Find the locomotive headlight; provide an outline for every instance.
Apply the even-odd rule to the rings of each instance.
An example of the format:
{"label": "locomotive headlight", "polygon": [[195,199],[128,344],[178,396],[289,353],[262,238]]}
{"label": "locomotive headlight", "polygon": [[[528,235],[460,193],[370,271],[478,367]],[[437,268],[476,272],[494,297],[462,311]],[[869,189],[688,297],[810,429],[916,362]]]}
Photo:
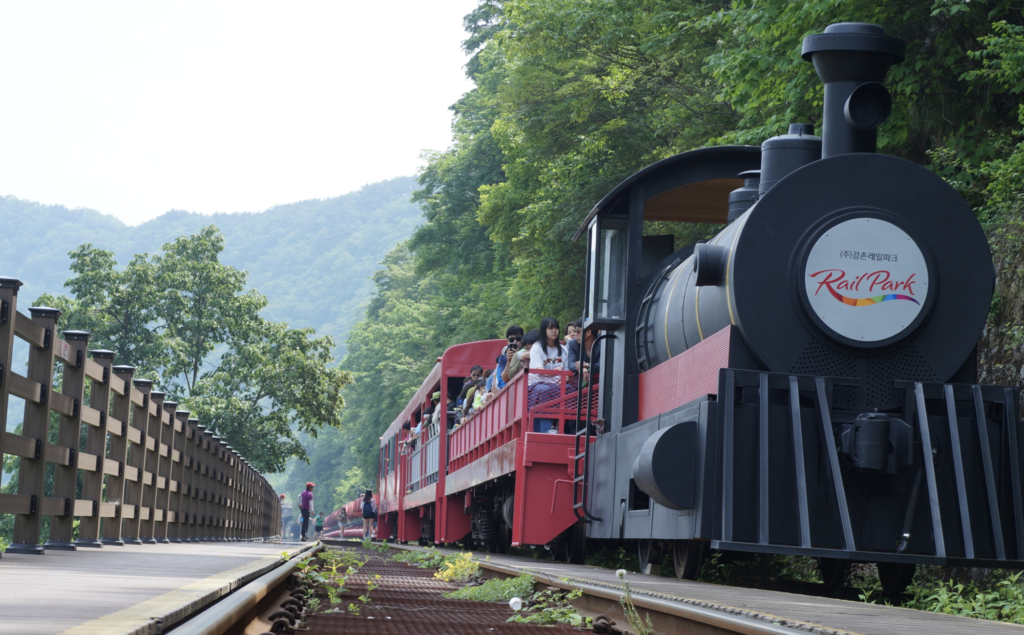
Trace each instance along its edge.
{"label": "locomotive headlight", "polygon": [[892,98],[885,86],[877,82],[866,82],[854,89],[846,101],[844,107],[844,116],[848,124],[858,130],[874,130],[887,120],[892,111]]}

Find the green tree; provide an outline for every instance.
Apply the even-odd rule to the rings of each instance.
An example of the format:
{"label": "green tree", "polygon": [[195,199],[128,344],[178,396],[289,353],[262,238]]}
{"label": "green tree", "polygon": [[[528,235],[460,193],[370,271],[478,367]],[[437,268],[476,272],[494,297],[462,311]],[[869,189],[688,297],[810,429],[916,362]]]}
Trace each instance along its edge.
{"label": "green tree", "polygon": [[257,314],[267,305],[266,298],[254,290],[244,292],[247,273],[219,262],[219,254],[224,250],[224,237],[215,226],[207,226],[195,234],[180,237],[160,248],[163,253],[155,258],[157,284],[165,291],[156,309],[166,329],[169,357],[166,367],[166,380],[175,392],[184,396],[192,393],[199,383],[204,363],[219,345],[236,344],[258,336],[257,331],[264,325]]}
{"label": "green tree", "polygon": [[108,347],[118,353],[117,362],[136,365],[138,375],[150,377],[212,430],[221,435],[258,469],[266,473],[281,471],[290,457],[305,462],[309,457],[298,435],[315,438],[322,429],[340,426],[343,405],[342,388],[352,381],[350,374],[335,367],[332,337],[316,337],[313,329],[290,329],[286,324],[267,321],[258,315],[267,302],[256,290],[245,291],[246,273],[218,261],[225,241],[216,227],[210,226],[166,244],[158,256],[136,255],[122,271],[117,269],[114,254],[85,244],[71,252],[74,276],[66,283],[73,296],[41,296],[38,302],[63,309],[62,328],[91,331],[95,348]]}
{"label": "green tree", "polygon": [[96,248],[90,244],[84,244],[70,252],[72,277],[65,283],[72,297],[44,295],[37,299],[37,303],[62,309],[62,325],[92,333],[91,348],[114,350],[118,364],[130,365],[151,372],[163,367],[167,360],[163,323],[157,312],[162,300],[162,291],[156,283],[156,272],[152,261],[147,255],[137,255],[121,270],[117,270],[115,256],[112,252]]}
{"label": "green tree", "polygon": [[189,396],[182,403],[208,427],[230,441],[232,446],[263,472],[281,472],[290,456],[306,462],[309,458],[297,434],[302,433],[314,438],[322,428],[339,426],[344,402],[341,390],[352,379],[347,372],[331,367],[333,340],[328,336],[316,338],[312,329],[290,329],[284,324],[261,321],[258,327],[248,329],[247,337],[235,341],[236,345],[222,356],[217,367],[199,378]]}
{"label": "green tree", "polygon": [[376,489],[374,485],[369,484],[369,479],[367,479],[362,469],[356,465],[347,470],[343,478],[334,489],[334,500],[339,506],[352,501],[366,489]]}

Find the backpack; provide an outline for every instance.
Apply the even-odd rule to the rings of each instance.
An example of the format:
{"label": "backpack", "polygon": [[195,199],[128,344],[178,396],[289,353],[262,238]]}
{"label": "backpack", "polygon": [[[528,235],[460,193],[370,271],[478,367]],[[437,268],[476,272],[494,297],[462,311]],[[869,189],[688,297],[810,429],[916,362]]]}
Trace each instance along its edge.
{"label": "backpack", "polygon": [[364,516],[370,516],[373,512],[372,505],[372,501],[364,501],[362,505],[362,511]]}

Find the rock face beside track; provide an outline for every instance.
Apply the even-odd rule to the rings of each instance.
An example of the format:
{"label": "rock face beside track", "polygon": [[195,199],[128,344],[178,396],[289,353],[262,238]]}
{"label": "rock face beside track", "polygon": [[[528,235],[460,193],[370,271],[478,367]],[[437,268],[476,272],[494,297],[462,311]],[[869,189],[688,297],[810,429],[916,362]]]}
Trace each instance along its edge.
{"label": "rock face beside track", "polygon": [[[434,570],[418,568],[405,563],[390,561],[379,553],[359,548],[347,548],[370,560],[354,575],[348,579],[342,612],[318,614],[307,622],[311,635],[459,635],[480,634],[551,635],[574,631],[573,627],[565,625],[551,627],[505,622],[513,613],[507,604],[444,599],[443,594],[456,590],[460,585],[434,578]],[[367,583],[371,581],[378,586],[370,594],[370,600],[356,616],[344,608],[366,592]]]}

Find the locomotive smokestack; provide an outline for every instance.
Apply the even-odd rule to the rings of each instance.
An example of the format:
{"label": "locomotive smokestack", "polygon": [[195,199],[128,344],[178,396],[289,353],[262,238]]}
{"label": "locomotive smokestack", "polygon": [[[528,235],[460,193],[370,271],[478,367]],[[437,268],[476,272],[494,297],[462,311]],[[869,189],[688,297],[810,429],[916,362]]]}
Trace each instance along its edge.
{"label": "locomotive smokestack", "polygon": [[891,65],[904,61],[906,44],[901,39],[885,35],[883,27],[864,23],[839,23],[828,26],[823,33],[808,36],[803,40],[802,59],[812,62],[819,77],[825,85],[822,158],[849,153],[876,152],[877,128],[889,117],[893,100],[882,83]]}

